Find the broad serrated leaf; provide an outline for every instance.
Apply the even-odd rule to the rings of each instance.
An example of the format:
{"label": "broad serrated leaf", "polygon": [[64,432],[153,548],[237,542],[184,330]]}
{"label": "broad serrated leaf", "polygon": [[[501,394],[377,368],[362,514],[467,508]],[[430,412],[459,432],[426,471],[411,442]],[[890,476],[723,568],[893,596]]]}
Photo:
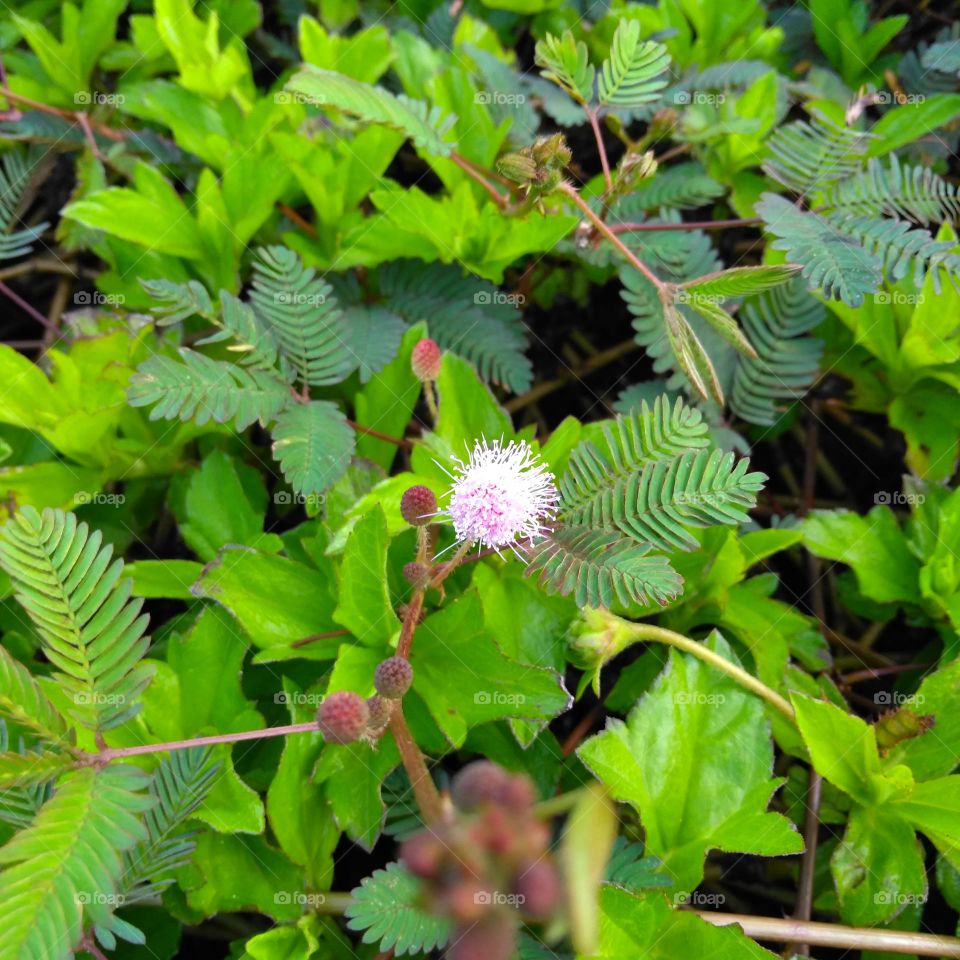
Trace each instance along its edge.
{"label": "broad serrated leaf", "polygon": [[[682,893],[693,890],[701,881],[706,854],[712,849],[769,856],[801,852],[804,841],[786,818],[766,810],[778,782],[772,778],[773,748],[762,701],[706,662],[671,650],[669,662],[652,689],[638,703],[625,722],[610,719],[606,731],[584,742],[577,754],[618,800],[630,803],[641,814],[648,852],[662,859],[665,873]],[[734,656],[726,642],[715,632],[708,644],[712,651],[729,660]]]}
{"label": "broad serrated leaf", "polygon": [[337,405],[328,401],[312,401],[304,404],[295,404],[280,414],[272,431],[274,456],[278,459],[285,478],[297,492],[307,496],[324,492],[347,470],[355,448],[355,434]]}

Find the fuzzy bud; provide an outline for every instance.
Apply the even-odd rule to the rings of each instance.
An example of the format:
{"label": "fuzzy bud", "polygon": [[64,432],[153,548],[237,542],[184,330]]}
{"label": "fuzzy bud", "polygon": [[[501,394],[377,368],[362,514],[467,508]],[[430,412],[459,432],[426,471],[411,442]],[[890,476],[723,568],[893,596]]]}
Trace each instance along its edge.
{"label": "fuzzy bud", "polygon": [[414,526],[424,526],[429,524],[433,516],[437,511],[437,502],[435,494],[427,486],[417,485],[407,489],[402,496],[400,510],[404,520]]}
{"label": "fuzzy bud", "polygon": [[548,859],[540,859],[520,869],[515,887],[520,909],[525,915],[534,920],[546,920],[557,907],[560,896],[560,883],[555,867]]}
{"label": "fuzzy bud", "polygon": [[340,691],[328,695],[320,706],[317,713],[317,722],[321,733],[328,742],[343,744],[358,740],[365,732],[370,720],[369,706],[362,696],[350,691]]}
{"label": "fuzzy bud", "polygon": [[385,730],[391,718],[393,711],[393,701],[381,696],[373,696],[366,700],[369,713],[369,719],[367,731],[373,737],[380,737]]}
{"label": "fuzzy bud", "polygon": [[511,960],[514,954],[515,940],[515,924],[510,918],[502,913],[497,913],[469,926],[458,927],[454,931],[445,955],[447,960]]}
{"label": "fuzzy bud", "polygon": [[415,345],[411,354],[411,367],[414,374],[421,382],[432,381],[436,380],[439,375],[441,362],[441,351],[437,343],[429,338],[424,338]]}
{"label": "fuzzy bud", "polygon": [[416,561],[412,561],[403,566],[403,574],[408,583],[417,588],[424,588],[428,585],[431,569],[429,565]]}
{"label": "fuzzy bud", "polygon": [[451,793],[454,804],[462,811],[468,812],[490,803],[496,802],[502,791],[509,782],[510,776],[503,768],[489,761],[477,761],[466,766],[454,776],[451,785]]}
{"label": "fuzzy bud", "polygon": [[424,878],[432,877],[439,869],[445,853],[445,849],[441,841],[429,831],[423,831],[413,835],[404,841],[400,849],[400,859],[409,870],[417,876]]}
{"label": "fuzzy bud", "polygon": [[381,697],[391,700],[398,700],[409,690],[413,679],[413,670],[408,660],[404,657],[395,656],[382,661],[375,670],[374,685]]}

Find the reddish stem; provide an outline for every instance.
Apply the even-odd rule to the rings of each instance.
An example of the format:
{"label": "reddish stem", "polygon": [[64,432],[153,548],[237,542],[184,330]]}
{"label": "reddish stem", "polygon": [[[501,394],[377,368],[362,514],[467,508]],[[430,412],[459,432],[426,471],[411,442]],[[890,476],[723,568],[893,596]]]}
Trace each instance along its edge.
{"label": "reddish stem", "polygon": [[101,764],[120,758],[195,747],[253,740],[306,732],[317,732],[318,728],[316,721],[307,722],[240,732],[214,735],[155,744],[145,744],[128,747],[108,748],[86,756],[85,762]]}
{"label": "reddish stem", "polygon": [[749,218],[745,219],[733,219],[706,221],[692,221],[677,223],[626,222],[609,226],[609,230],[616,234],[630,232],[647,232],[726,229],[740,227],[754,226],[764,222],[759,218]]}
{"label": "reddish stem", "polygon": [[493,200],[500,209],[504,209],[507,205],[508,201],[470,162],[456,152],[452,152],[450,158],[455,164],[483,188]]}
{"label": "reddish stem", "polygon": [[0,280],[0,291],[29,315],[47,329],[59,335],[60,331],[56,325],[4,283]]}
{"label": "reddish stem", "polygon": [[612,180],[610,167],[598,119],[597,111],[589,108],[585,107],[585,111],[590,123],[596,142],[603,173],[605,186],[605,190],[608,194],[612,188]]}
{"label": "reddish stem", "polygon": [[424,821],[429,825],[443,820],[443,802],[426,765],[423,754],[414,740],[403,716],[402,706],[398,704],[391,717],[390,727]]}
{"label": "reddish stem", "polygon": [[405,449],[412,449],[413,445],[411,441],[405,438],[398,438],[381,432],[351,420],[346,420],[349,425],[359,432],[392,444]]}

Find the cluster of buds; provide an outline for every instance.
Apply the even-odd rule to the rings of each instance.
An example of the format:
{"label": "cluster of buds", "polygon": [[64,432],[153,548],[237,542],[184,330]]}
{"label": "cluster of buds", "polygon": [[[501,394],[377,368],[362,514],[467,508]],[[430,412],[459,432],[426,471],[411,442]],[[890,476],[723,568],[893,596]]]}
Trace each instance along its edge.
{"label": "cluster of buds", "polygon": [[363,739],[376,740],[385,732],[397,703],[409,689],[412,683],[413,671],[409,661],[403,657],[394,656],[380,663],[375,671],[374,682],[377,694],[367,699],[352,691],[338,691],[327,696],[319,707],[317,714],[318,729],[326,740],[331,743],[344,744]]}
{"label": "cluster of buds", "polygon": [[538,138],[534,144],[523,148],[518,152],[504,155],[498,163],[498,171],[506,178],[520,185],[527,196],[537,199],[555,190],[563,180],[564,170],[571,160],[572,155],[561,133],[547,138]]}
{"label": "cluster of buds", "polygon": [[447,960],[509,960],[513,955],[516,930],[521,920],[540,922],[549,919],[557,907],[560,891],[559,876],[549,852],[550,829],[534,812],[535,794],[531,781],[524,775],[513,775],[490,761],[478,761],[463,769],[454,779],[450,790],[456,811],[449,821],[411,836],[401,847],[401,859],[410,871],[425,880],[427,908],[433,913],[451,918],[456,926],[446,953]]}

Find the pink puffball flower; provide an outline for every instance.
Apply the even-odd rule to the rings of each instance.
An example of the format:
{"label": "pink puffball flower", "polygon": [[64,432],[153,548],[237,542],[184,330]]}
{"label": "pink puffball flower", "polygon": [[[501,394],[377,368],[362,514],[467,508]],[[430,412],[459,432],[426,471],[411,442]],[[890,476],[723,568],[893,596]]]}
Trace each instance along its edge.
{"label": "pink puffball flower", "polygon": [[559,495],[554,476],[525,442],[512,441],[505,447],[500,441],[477,440],[466,464],[457,459],[449,505],[444,513],[452,522],[459,543],[475,543],[497,550],[509,546],[516,554],[518,541],[530,540],[544,535],[555,516]]}

